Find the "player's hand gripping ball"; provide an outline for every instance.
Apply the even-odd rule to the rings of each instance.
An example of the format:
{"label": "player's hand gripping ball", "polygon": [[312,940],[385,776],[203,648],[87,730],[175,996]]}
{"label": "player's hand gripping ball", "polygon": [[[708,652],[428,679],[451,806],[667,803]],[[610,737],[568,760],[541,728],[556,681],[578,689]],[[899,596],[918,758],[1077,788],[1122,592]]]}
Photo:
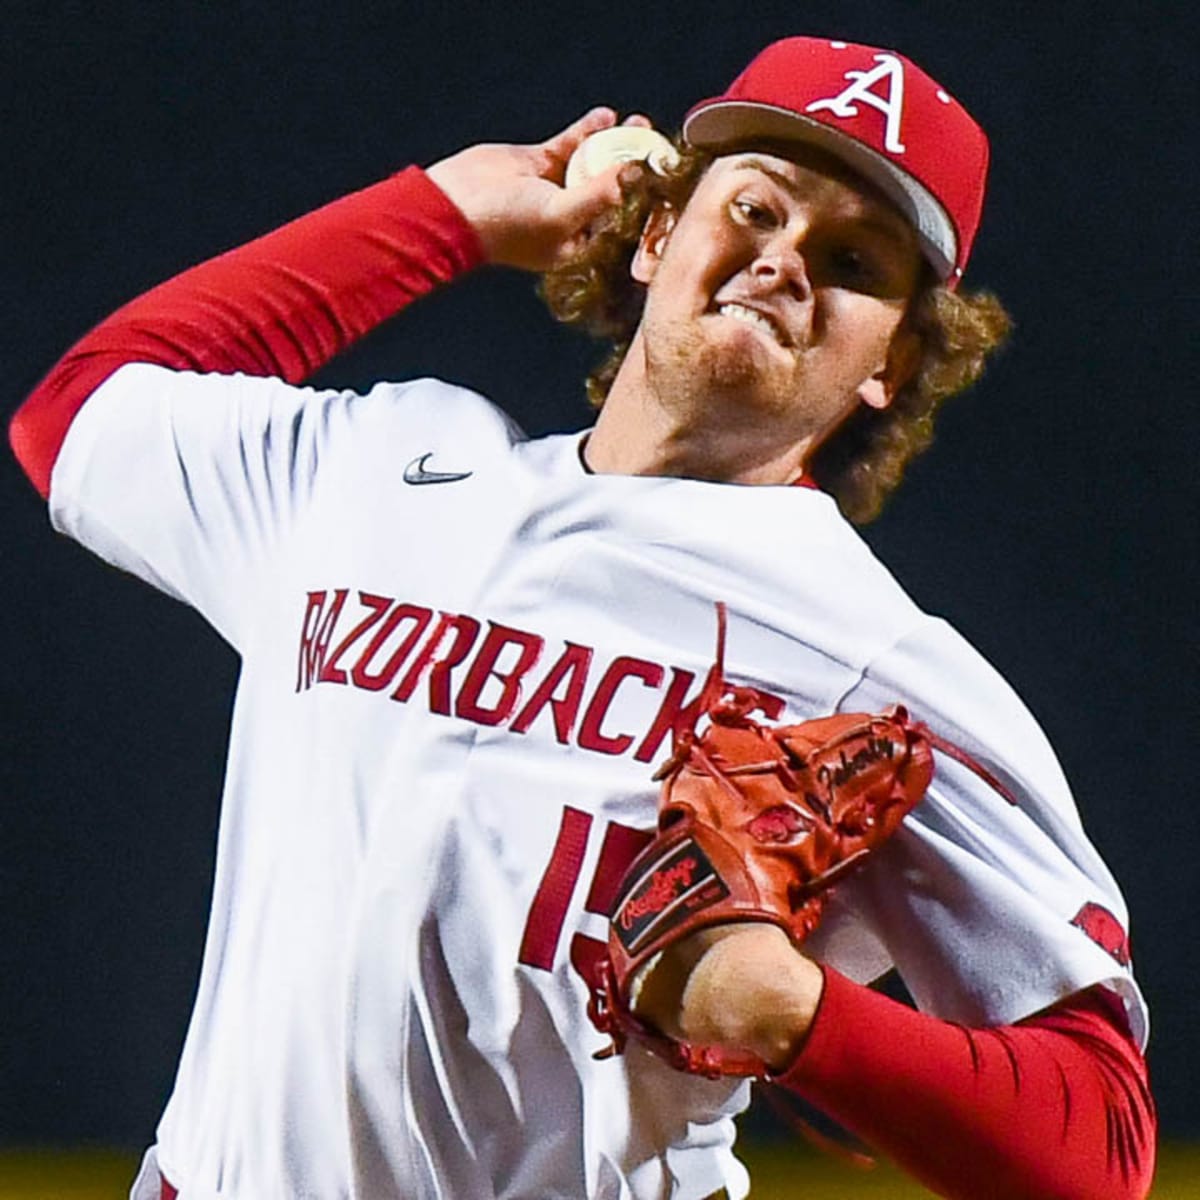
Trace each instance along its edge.
{"label": "player's hand gripping ball", "polygon": [[676,733],[673,755],[654,777],[662,782],[656,838],[632,863],[622,882],[611,918],[607,959],[601,962],[591,1004],[593,1022],[614,1041],[607,1053],[621,1050],[631,1035],[683,1070],[704,1075],[768,1075],[766,1064],[752,1055],[672,1040],[636,1017],[632,996],[663,950],[698,930],[727,922],[768,921],[781,926],[797,946],[816,928],[833,886],[894,833],[905,815],[920,801],[933,775],[931,736],[899,707],[881,714],[846,713],[786,726],[767,726],[750,717],[762,700],[752,689],[726,687],[722,675],[724,612],[719,605],[719,650],[700,705],[710,720],[702,735],[689,728]]}
{"label": "player's hand gripping ball", "polygon": [[661,174],[678,161],[679,156],[671,142],[662,134],[649,127],[637,125],[618,125],[598,131],[588,136],[576,149],[569,160],[565,172],[564,187],[572,188],[598,175],[615,164],[634,161],[644,161],[653,170]]}

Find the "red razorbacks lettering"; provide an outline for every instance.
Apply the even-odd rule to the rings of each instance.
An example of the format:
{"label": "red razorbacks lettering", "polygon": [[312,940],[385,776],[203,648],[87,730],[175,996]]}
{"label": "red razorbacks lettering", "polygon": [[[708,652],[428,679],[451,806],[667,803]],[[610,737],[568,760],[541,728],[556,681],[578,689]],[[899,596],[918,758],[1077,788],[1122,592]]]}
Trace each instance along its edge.
{"label": "red razorbacks lettering", "polygon": [[1088,902],[1082,906],[1071,922],[1123,966],[1128,966],[1132,960],[1128,935],[1116,917],[1106,908],[1096,902]]}
{"label": "red razorbacks lettering", "polygon": [[623,929],[629,930],[640,918],[661,912],[691,886],[698,866],[697,860],[691,856],[679,860],[667,869],[654,872],[645,890],[629,899],[621,908],[617,920]]}
{"label": "red razorbacks lettering", "polygon": [[[301,621],[295,690],[299,692],[323,683],[385,693],[400,704],[422,694],[431,712],[524,734],[541,718],[559,743],[613,756],[629,753],[639,762],[652,762],[677,723],[695,723],[702,692],[692,671],[628,655],[597,661],[596,649],[574,641],[550,643],[539,634],[467,615],[444,612],[360,590],[355,603],[348,588],[308,591]],[[617,696],[635,688],[661,696],[645,728],[622,728],[613,713]],[[785,708],[783,699],[763,693],[765,717],[775,720]]]}

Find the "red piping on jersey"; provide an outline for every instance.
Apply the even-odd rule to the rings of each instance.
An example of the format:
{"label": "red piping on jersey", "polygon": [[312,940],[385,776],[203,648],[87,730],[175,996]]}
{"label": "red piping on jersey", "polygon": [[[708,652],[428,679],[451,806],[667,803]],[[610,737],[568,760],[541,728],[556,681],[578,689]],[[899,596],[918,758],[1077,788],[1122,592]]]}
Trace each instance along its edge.
{"label": "red piping on jersey", "polygon": [[479,239],[460,212],[419,168],[412,168],[328,205],[265,236],[190,269],[133,300],[93,329],[64,356],[15,414],[8,433],[15,454],[42,497],[47,497],[54,464],[73,417],[90,395],[123,364],[143,361],[179,370],[280,377],[292,383],[302,382],[330,359],[420,296],[483,261]]}

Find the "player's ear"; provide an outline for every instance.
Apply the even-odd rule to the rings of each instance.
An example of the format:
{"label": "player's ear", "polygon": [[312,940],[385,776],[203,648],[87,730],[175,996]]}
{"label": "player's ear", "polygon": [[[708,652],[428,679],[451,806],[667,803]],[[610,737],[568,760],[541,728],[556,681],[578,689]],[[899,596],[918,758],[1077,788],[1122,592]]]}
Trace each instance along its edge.
{"label": "player's ear", "polygon": [[897,394],[914,376],[920,363],[921,341],[918,333],[902,325],[893,336],[887,352],[886,360],[879,370],[862,383],[858,390],[859,399],[869,407],[879,410],[889,407]]}
{"label": "player's ear", "polygon": [[631,277],[638,282],[648,284],[654,276],[675,224],[675,210],[664,204],[655,208],[646,222],[630,267]]}

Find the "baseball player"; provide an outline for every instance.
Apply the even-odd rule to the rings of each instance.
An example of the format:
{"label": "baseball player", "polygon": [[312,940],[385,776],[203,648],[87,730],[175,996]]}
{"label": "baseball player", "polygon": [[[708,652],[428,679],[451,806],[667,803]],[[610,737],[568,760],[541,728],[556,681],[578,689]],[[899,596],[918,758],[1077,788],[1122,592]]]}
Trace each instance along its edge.
{"label": "baseball player", "polygon": [[[926,434],[932,403],[972,376],[1005,323],[996,303],[958,292],[983,203],[987,142],[959,103],[900,53],[841,42],[793,37],[766,48],[725,93],[690,110],[675,164],[591,166],[564,188],[567,160],[617,116],[598,108],[538,146],[477,145],[423,170],[412,167],[164,283],[103,321],[54,368],[13,420],[12,445],[61,531],[200,611],[241,655],[212,908],[194,1011],[172,1094],[133,1191],[136,1200],[311,1197],[700,1198],[748,1194],[734,1129],[752,1087],[742,1075],[683,1071],[634,1035],[615,1056],[597,1009],[621,879],[655,833],[659,766],[688,741],[712,699],[713,665],[764,722],[904,707],[936,740],[929,786],[888,839],[829,892],[819,925],[800,943],[769,919],[698,931],[668,947],[625,998],[646,1031],[745,1056],[947,1197],[1143,1197],[1153,1172],[1155,1125],[1144,1062],[1146,1007],[1131,972],[1124,901],[1085,834],[1056,758],[1020,700],[951,628],[916,607],[845,520],[870,516]],[[433,379],[381,384],[365,395],[300,386],[322,363],[421,295],[487,261],[544,273],[554,307],[615,337],[617,353],[592,384],[605,401],[593,429],[530,441],[482,396]],[[894,965],[917,1002],[915,1012],[866,986]],[[885,752],[841,759],[846,780]]]}

